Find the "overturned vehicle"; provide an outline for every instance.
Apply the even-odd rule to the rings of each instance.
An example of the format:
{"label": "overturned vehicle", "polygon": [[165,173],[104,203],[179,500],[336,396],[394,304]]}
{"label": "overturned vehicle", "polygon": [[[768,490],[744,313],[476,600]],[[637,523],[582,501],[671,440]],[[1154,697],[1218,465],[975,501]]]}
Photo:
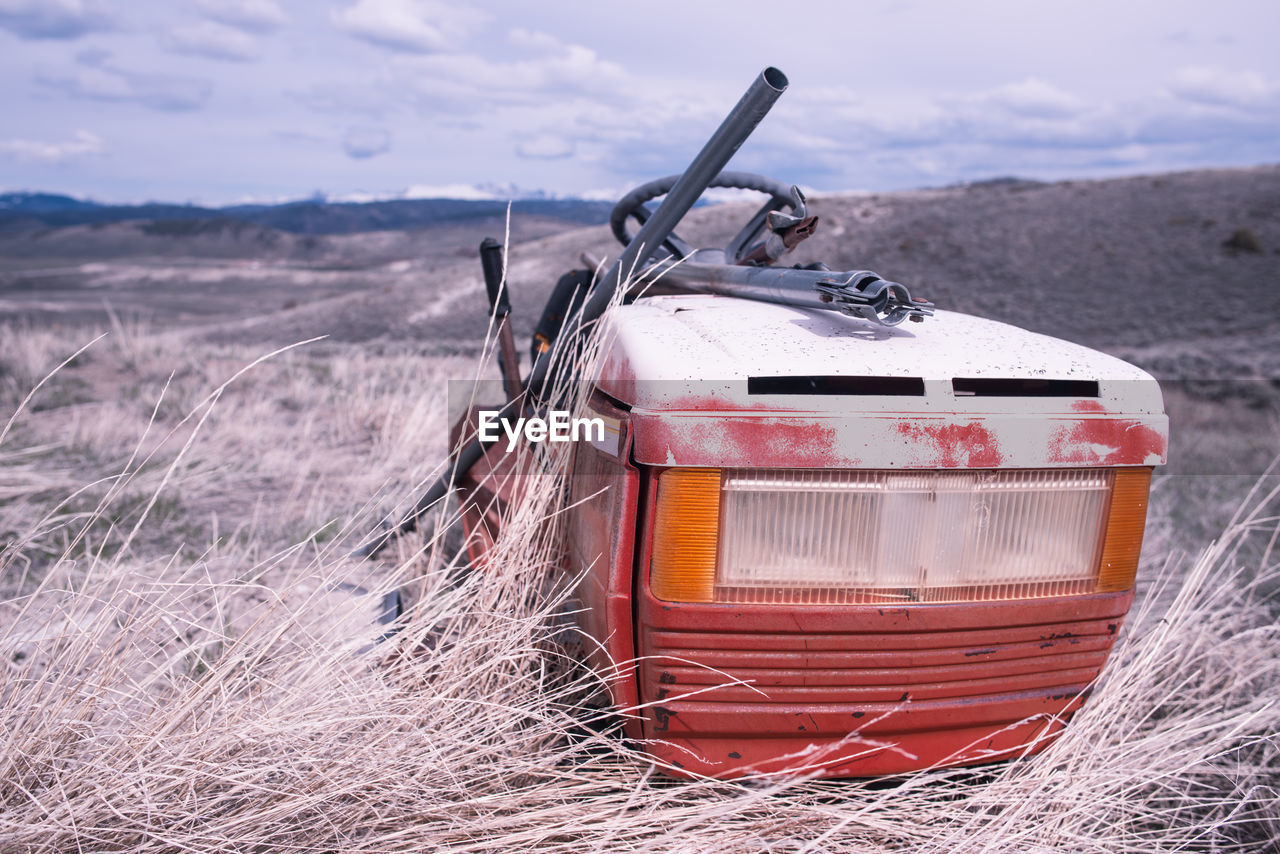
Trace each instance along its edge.
{"label": "overturned vehicle", "polygon": [[[817,224],[799,190],[758,176],[720,171],[787,85],[780,71],[766,68],[684,174],[644,185],[619,202],[611,226],[627,248],[602,276],[562,280],[535,341],[531,372],[521,377],[502,292],[502,247],[489,243],[481,252],[502,335],[508,401],[489,407],[505,417],[545,414],[556,369],[549,358],[552,328],[581,330],[605,320],[585,414],[604,427],[574,444],[563,544],[565,571],[579,579],[580,623],[590,664],[606,677],[613,704],[629,712],[625,729],[668,773],[729,777],[772,772],[864,777],[999,760],[1043,750],[1087,699],[1133,600],[1152,469],[1165,461],[1168,431],[1160,389],[1150,375],[1103,353],[990,320],[940,310],[874,273],[778,264]],[[399,527],[451,493],[460,495],[477,563],[520,493],[521,472],[506,440],[483,441],[474,422],[463,433],[454,464]],[[708,186],[740,186],[765,192],[769,199],[723,250],[691,247],[674,228]]]}

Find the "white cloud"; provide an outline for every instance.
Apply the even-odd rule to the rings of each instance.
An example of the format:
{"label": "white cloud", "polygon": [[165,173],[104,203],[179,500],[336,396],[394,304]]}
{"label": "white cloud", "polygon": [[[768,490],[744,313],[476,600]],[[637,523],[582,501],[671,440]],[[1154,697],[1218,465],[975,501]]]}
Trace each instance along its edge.
{"label": "white cloud", "polygon": [[[820,152],[898,148],[922,149],[969,144],[1056,148],[1069,147],[1105,147],[1127,142],[1139,120],[1139,112],[1112,103],[1091,101],[1038,79],[1033,78],[968,93],[913,98],[885,98],[857,99],[854,104],[829,111],[812,102],[805,102],[807,117],[793,117],[793,123],[807,129],[807,149]],[[923,171],[931,168],[927,159],[918,161]]]}
{"label": "white cloud", "polygon": [[515,150],[518,156],[533,159],[559,159],[572,156],[575,150],[573,142],[560,135],[541,133],[520,141],[516,145]]}
{"label": "white cloud", "polygon": [[0,27],[24,39],[74,39],[95,31],[109,29],[111,25],[110,19],[95,0],[0,0]]}
{"label": "white cloud", "polygon": [[343,140],[343,147],[348,156],[354,159],[367,159],[389,151],[391,138],[389,132],[383,128],[365,127],[352,127],[346,134]]}
{"label": "white cloud", "polygon": [[529,30],[521,28],[512,28],[507,35],[507,40],[512,46],[529,50],[535,52],[554,52],[563,48],[562,43],[554,37],[543,32]]}
{"label": "white cloud", "polygon": [[451,5],[433,0],[358,0],[355,4],[332,13],[332,21],[349,35],[378,46],[413,53],[432,53],[456,50],[469,32],[487,17],[483,14],[465,7]]}
{"label": "white cloud", "polygon": [[979,95],[978,100],[1002,108],[1013,115],[1031,118],[1053,119],[1066,118],[1077,115],[1085,109],[1085,103],[1077,96],[1035,78],[1029,78],[1020,82],[1004,85]]}
{"label": "white cloud", "polygon": [[635,109],[638,98],[662,115],[668,112],[657,98],[637,95],[621,65],[600,58],[593,49],[538,38],[539,54],[530,58],[492,60],[474,53],[398,57],[392,66],[397,78],[391,83],[399,93],[412,93],[420,106],[432,112],[459,115],[483,115],[490,121],[494,109],[527,108],[538,113],[529,117],[538,124],[535,129],[523,125],[515,129],[527,133],[547,126],[546,114],[554,111],[556,120],[590,123],[644,122],[656,114],[650,109]]}
{"label": "white cloud", "polygon": [[170,31],[162,40],[165,47],[173,52],[231,61],[250,61],[259,57],[255,40],[242,30],[210,21],[203,21],[193,26],[177,27]]}
{"label": "white cloud", "polygon": [[0,140],[0,153],[23,161],[37,161],[47,163],[57,163],[76,158],[99,153],[102,148],[102,140],[96,135],[86,130],[78,130],[70,140],[59,142],[45,142],[22,139]]}
{"label": "white cloud", "polygon": [[470,184],[453,183],[455,184],[433,185],[416,184],[409,187],[401,197],[405,199],[432,199],[443,198],[469,200],[493,200],[497,198],[492,192]]}
{"label": "white cloud", "polygon": [[286,22],[286,16],[274,0],[197,0],[197,6],[203,15],[212,20],[251,32],[269,32],[278,28]]}
{"label": "white cloud", "polygon": [[206,103],[212,91],[212,85],[208,80],[185,76],[134,72],[110,65],[106,54],[92,53],[82,57],[83,66],[68,73],[37,72],[36,81],[72,97],[93,100],[135,102],[159,111],[176,112],[199,109]]}
{"label": "white cloud", "polygon": [[544,33],[518,29],[509,34],[508,43],[518,48],[516,58],[506,46],[498,46],[498,60],[468,52],[444,54],[399,54],[385,68],[385,73],[362,82],[351,81],[314,87],[295,96],[313,110],[382,126],[396,120],[404,106],[416,108],[417,121],[427,120],[436,131],[455,139],[477,132],[509,140],[507,151],[523,159],[559,160],[580,155],[589,158],[610,140],[643,136],[670,116],[669,99],[642,93],[622,67],[583,46],[563,43]]}
{"label": "white cloud", "polygon": [[1180,69],[1169,87],[1175,97],[1195,103],[1213,106],[1248,107],[1263,105],[1275,99],[1280,92],[1280,87],[1269,83],[1260,73],[1249,71],[1230,71],[1220,68],[1199,66]]}

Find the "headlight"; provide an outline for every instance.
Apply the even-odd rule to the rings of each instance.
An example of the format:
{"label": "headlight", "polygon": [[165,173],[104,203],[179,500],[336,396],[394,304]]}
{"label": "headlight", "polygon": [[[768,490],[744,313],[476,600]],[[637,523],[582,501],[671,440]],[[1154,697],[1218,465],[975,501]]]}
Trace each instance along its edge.
{"label": "headlight", "polygon": [[1145,521],[1150,469],[1090,469],[891,471],[669,469],[659,478],[651,579],[653,595],[668,601],[809,604],[982,601],[1068,595],[1128,589],[1133,584]]}

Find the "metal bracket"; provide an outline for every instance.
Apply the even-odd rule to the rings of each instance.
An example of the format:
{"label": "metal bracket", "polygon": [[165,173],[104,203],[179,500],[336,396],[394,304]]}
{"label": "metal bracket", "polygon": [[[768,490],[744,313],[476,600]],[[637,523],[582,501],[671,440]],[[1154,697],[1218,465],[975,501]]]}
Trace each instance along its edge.
{"label": "metal bracket", "polygon": [[791,185],[790,192],[792,211],[788,213],[781,211],[770,211],[767,216],[766,222],[769,229],[775,232],[781,232],[789,228],[793,228],[803,220],[809,217],[807,206],[807,199],[797,185]]}
{"label": "metal bracket", "polygon": [[813,234],[819,218],[808,213],[807,200],[797,185],[790,188],[792,210],[790,214],[778,210],[768,212],[765,221],[768,233],[764,240],[755,244],[737,263],[768,266]]}
{"label": "metal bracket", "polygon": [[832,303],[837,310],[847,315],[858,317],[886,326],[895,326],[908,319],[914,322],[921,322],[927,316],[934,315],[934,305],[925,299],[913,299],[905,286],[899,283],[884,280],[871,271],[855,271],[842,280],[826,279],[813,284],[822,302]]}

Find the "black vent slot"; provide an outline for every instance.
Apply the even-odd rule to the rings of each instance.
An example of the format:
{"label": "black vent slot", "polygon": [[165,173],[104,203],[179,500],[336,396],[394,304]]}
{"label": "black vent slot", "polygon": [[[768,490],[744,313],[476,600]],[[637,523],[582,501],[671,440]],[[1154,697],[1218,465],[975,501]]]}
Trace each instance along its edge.
{"label": "black vent slot", "polygon": [[1099,396],[1099,385],[1097,381],[1079,380],[1022,378],[952,378],[953,393],[959,396],[1011,397],[1067,397],[1078,398]]}
{"label": "black vent slot", "polygon": [[925,392],[923,379],[919,377],[853,376],[781,376],[777,377],[748,377],[748,395],[866,395],[905,396],[923,396]]}

